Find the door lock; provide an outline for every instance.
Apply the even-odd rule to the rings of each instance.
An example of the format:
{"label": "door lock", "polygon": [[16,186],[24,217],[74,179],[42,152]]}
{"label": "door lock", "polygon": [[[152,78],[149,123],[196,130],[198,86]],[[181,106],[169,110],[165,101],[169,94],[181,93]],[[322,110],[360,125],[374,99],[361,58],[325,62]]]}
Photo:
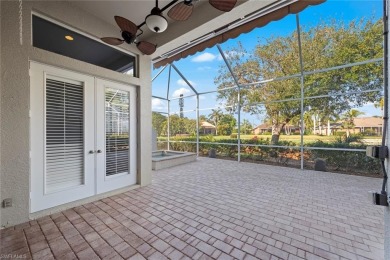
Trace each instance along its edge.
{"label": "door lock", "polygon": [[90,149],[89,154],[100,153],[102,153],[102,150],[98,150],[94,151],[95,150],[91,150]]}

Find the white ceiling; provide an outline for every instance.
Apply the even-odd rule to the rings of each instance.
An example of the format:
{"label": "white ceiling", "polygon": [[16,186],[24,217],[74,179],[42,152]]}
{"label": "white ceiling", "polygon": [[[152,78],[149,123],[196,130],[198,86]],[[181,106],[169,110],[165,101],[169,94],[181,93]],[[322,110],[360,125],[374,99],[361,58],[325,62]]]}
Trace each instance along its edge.
{"label": "white ceiling", "polygon": [[[145,18],[150,12],[155,5],[155,0],[129,0],[123,1],[113,0],[105,1],[72,1],[72,4],[90,13],[111,24],[116,25],[114,19],[114,15],[118,15],[126,18],[133,22],[137,25],[141,24]],[[158,1],[160,9],[172,1],[168,0],[160,0]],[[166,19],[168,17],[165,15]]]}
{"label": "white ceiling", "polygon": [[[157,51],[152,55],[152,59],[162,54],[221,27],[243,17],[248,14],[251,13],[279,0],[239,0],[233,10],[227,13],[222,12],[212,7],[207,0],[201,0],[194,3],[195,7],[192,16],[186,21],[178,22],[170,20],[167,16],[168,9],[163,14],[167,19],[169,23],[168,29],[165,32],[157,34],[152,32],[145,26],[141,28],[145,33],[141,36],[141,40],[147,40],[158,45]],[[112,25],[117,26],[114,19],[115,15],[123,16],[138,25],[142,23],[151,10],[155,5],[155,0],[128,0],[124,1],[112,0],[106,1],[70,1],[73,5],[87,12]],[[159,9],[168,4],[171,0],[159,0]],[[108,36],[120,36],[120,30],[114,31],[112,35],[101,35],[101,37]]]}

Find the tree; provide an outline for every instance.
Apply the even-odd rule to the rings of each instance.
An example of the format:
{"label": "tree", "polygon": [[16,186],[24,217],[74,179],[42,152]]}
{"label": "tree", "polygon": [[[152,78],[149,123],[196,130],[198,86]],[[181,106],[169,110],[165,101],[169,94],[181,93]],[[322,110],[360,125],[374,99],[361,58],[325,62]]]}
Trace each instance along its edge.
{"label": "tree", "polygon": [[316,109],[312,109],[308,111],[306,111],[307,116],[310,116],[312,120],[312,124],[311,124],[313,131],[314,134],[318,134],[323,135],[324,131],[328,136],[331,135],[331,130],[330,123],[332,122],[336,122],[339,120],[339,116],[335,111],[331,109],[333,105],[329,105],[328,107],[321,109],[323,110]]}
{"label": "tree", "polygon": [[156,112],[152,112],[152,125],[153,127],[156,131],[158,136],[161,136],[163,133],[163,128],[165,121],[166,123],[167,117],[161,114]]}
{"label": "tree", "polygon": [[208,118],[204,115],[200,115],[199,118],[199,123],[204,122],[208,122]]}
{"label": "tree", "polygon": [[180,118],[184,118],[184,111],[183,113],[184,109],[184,101],[183,94],[180,94],[179,102],[180,114]]}
{"label": "tree", "polygon": [[[185,117],[184,118],[180,118],[180,116],[176,115],[171,115],[169,118],[170,136],[174,136],[178,134],[186,134],[195,135],[196,133],[196,120],[194,119],[189,119]],[[168,132],[168,120],[165,120],[162,125],[162,133],[167,134]]]}
{"label": "tree", "polygon": [[304,116],[303,114],[304,129],[301,130],[303,130],[305,134],[309,134],[314,133],[313,128],[314,128],[314,124],[312,116],[313,115],[309,112],[311,111],[305,111]]}
{"label": "tree", "polygon": [[195,119],[191,119],[186,118],[182,119],[183,121],[185,132],[186,134],[195,135],[196,135],[196,121]]}
{"label": "tree", "polygon": [[[179,102],[180,114],[180,119],[183,119],[184,117],[184,101],[183,94],[180,94]],[[183,120],[179,120],[180,128],[179,132],[182,134],[185,130],[185,126]]]}
{"label": "tree", "polygon": [[[174,136],[177,134],[181,133],[181,121],[179,116],[177,115],[170,115],[169,118],[169,134],[170,136]],[[168,120],[166,120],[163,124],[163,133],[167,135],[168,135]]]}
{"label": "tree", "polygon": [[364,114],[365,113],[355,109],[352,109],[347,112],[343,114],[342,118],[343,120],[342,127],[347,130],[346,134],[348,138],[350,135],[350,129],[353,129],[355,125],[354,123],[354,119],[359,116]]}
{"label": "tree", "polygon": [[382,112],[384,109],[384,99],[382,96],[379,101],[375,103],[374,102],[374,107],[376,108],[380,108]]}
{"label": "tree", "polygon": [[253,127],[251,123],[248,121],[250,120],[244,119],[241,124],[240,128],[240,132],[246,135],[246,134],[250,134],[252,131]]}
{"label": "tree", "polygon": [[233,115],[227,114],[222,114],[217,128],[220,135],[228,135],[232,134],[234,129],[235,129],[237,121],[236,120]]}
{"label": "tree", "polygon": [[209,116],[210,121],[213,122],[213,123],[216,128],[216,135],[218,135],[218,125],[221,118],[223,114],[221,110],[219,109],[212,109],[212,111],[210,115]]}
{"label": "tree", "polygon": [[[382,21],[370,21],[360,20],[345,24],[336,20],[326,24],[323,23],[308,29],[303,28],[301,33],[302,51],[305,71],[309,71],[376,58],[383,57],[382,36]],[[321,96],[318,98],[304,99],[304,107],[309,107],[314,111],[321,111],[325,114],[341,114],[356,106],[360,106],[368,102],[374,102],[379,100],[380,92],[362,92],[381,88],[383,83],[382,74],[382,66],[378,63],[370,63],[364,65],[307,75],[304,79],[304,85],[305,97]],[[300,72],[298,34],[294,32],[289,35],[269,38],[259,43],[253,51],[245,50],[240,43],[228,51],[230,64],[240,85],[263,80],[293,75]],[[300,114],[301,83],[299,77],[285,80],[271,81],[260,85],[252,84],[240,89],[242,111],[254,114],[264,113],[272,126],[272,143],[277,143],[284,127],[292,120],[296,119]],[[214,81],[220,91],[217,98],[225,101],[230,108],[230,112],[236,112],[238,104],[237,97],[237,88],[227,89],[236,86],[235,82],[226,66],[222,65],[217,76]],[[279,100],[291,100],[283,102],[274,102]]]}

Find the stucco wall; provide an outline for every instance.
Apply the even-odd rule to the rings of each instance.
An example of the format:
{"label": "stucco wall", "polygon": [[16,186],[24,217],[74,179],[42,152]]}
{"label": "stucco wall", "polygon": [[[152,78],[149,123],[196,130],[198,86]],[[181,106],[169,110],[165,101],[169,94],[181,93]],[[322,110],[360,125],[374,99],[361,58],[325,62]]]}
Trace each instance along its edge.
{"label": "stucco wall", "polygon": [[[0,219],[1,226],[9,226],[26,221],[29,217],[29,180],[30,176],[29,157],[29,60],[35,61],[84,73],[95,76],[138,86],[138,109],[139,113],[138,124],[138,183],[145,186],[151,182],[151,86],[150,57],[139,55],[139,78],[135,78],[104,69],[99,67],[59,55],[35,48],[31,46],[31,14],[32,10],[55,19],[96,37],[111,35],[117,28],[104,22],[98,18],[77,9],[70,2],[47,1],[41,2],[23,1],[23,16],[22,29],[23,45],[20,45],[19,32],[19,1],[0,1],[1,9],[1,98],[1,145],[0,202],[5,198],[13,198],[13,207],[7,208],[1,208]],[[137,49],[132,46],[123,46],[134,53],[139,53]]]}

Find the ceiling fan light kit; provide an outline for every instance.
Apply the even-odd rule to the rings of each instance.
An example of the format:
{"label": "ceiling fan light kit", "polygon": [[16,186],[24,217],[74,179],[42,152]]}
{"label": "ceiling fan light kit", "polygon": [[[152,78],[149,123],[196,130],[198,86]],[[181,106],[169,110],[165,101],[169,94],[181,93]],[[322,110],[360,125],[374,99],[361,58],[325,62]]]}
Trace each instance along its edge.
{"label": "ceiling fan light kit", "polygon": [[162,16],[161,13],[160,9],[158,7],[154,7],[151,12],[151,14],[146,17],[145,22],[148,28],[152,31],[156,33],[160,33],[165,31],[167,29],[168,25],[168,23],[165,17]]}
{"label": "ceiling fan light kit", "polygon": [[[166,19],[162,14],[162,13],[173,5],[175,5],[168,11],[167,15],[172,19],[176,21],[185,21],[190,17],[193,11],[193,0],[183,0],[177,3],[180,0],[174,0],[161,9],[158,6],[158,0],[156,0],[156,5],[146,17],[144,22],[137,26],[132,22],[120,16],[116,16],[114,17],[117,24],[121,30],[122,39],[111,37],[104,37],[100,39],[106,43],[112,45],[119,45],[125,42],[129,44],[135,43],[138,49],[145,55],[150,55],[154,53],[156,49],[156,45],[152,43],[144,41],[137,41],[137,37],[143,33],[141,27],[146,24],[150,30],[156,33],[162,33],[167,29],[168,23]],[[209,0],[209,3],[215,8],[221,11],[227,12],[233,9],[237,1],[238,0]],[[140,29],[141,33],[137,35],[137,34]]]}

